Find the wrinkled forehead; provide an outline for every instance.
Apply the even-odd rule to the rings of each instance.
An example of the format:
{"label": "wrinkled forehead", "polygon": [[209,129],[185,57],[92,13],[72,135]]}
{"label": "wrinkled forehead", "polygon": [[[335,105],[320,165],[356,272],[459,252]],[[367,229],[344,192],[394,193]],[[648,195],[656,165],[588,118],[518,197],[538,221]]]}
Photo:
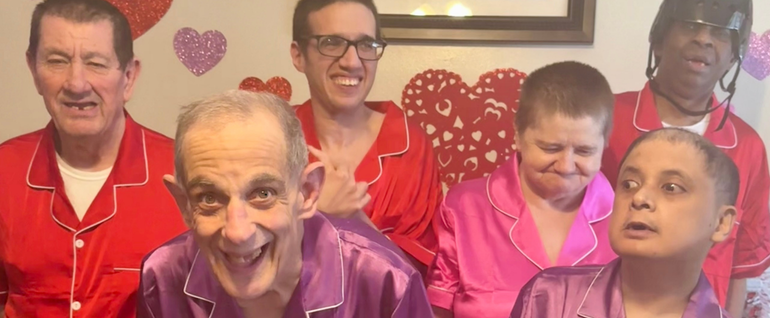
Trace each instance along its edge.
{"label": "wrinkled forehead", "polygon": [[204,122],[193,125],[184,135],[180,150],[188,180],[195,174],[200,171],[225,174],[236,174],[240,171],[245,171],[265,170],[283,176],[286,170],[286,147],[282,129],[275,121],[263,120],[253,123],[246,120],[241,121],[215,122]]}

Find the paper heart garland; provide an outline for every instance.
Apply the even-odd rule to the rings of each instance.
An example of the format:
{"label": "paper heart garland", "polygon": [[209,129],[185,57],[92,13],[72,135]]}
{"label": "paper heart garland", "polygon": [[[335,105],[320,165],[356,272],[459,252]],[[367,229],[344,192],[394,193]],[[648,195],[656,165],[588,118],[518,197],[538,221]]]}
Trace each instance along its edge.
{"label": "paper heart garland", "polygon": [[514,149],[514,120],[520,93],[520,87],[527,74],[509,68],[495,70],[482,75],[472,88],[463,82],[459,75],[445,70],[428,70],[413,77],[402,92],[402,104],[408,116],[423,128],[432,142],[438,159],[442,181],[449,187],[459,182],[487,175],[508,159]]}
{"label": "paper heart garland", "polygon": [[176,34],[174,38],[174,49],[179,60],[196,76],[200,76],[209,71],[219,63],[225,55],[227,50],[227,41],[225,37],[221,32],[214,30],[205,32],[201,35],[194,28],[181,28]]}
{"label": "paper heart garland", "polygon": [[282,77],[277,76],[269,79],[266,83],[256,77],[247,77],[239,84],[239,89],[260,92],[266,91],[276,95],[282,98],[288,102],[291,100],[292,90],[291,85],[288,80]]}
{"label": "paper heart garland", "polygon": [[763,80],[769,76],[770,76],[770,29],[760,36],[752,32],[750,36],[750,40],[749,49],[743,62],[742,67],[749,74],[759,80]]}
{"label": "paper heart garland", "polygon": [[135,40],[145,33],[151,28],[157,24],[168,11],[172,3],[172,0],[144,0],[140,1],[134,0],[106,0],[121,11],[126,17],[130,25],[132,33],[132,38]]}

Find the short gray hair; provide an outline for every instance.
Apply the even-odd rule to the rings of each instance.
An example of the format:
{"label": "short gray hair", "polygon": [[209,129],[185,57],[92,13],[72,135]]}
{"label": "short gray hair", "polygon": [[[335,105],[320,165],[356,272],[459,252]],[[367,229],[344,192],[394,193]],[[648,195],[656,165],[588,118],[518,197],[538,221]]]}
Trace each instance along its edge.
{"label": "short gray hair", "polygon": [[238,90],[230,90],[193,102],[183,107],[177,121],[178,123],[175,140],[175,161],[176,179],[180,186],[184,186],[185,178],[184,172],[183,145],[187,132],[197,125],[205,125],[209,129],[217,129],[235,121],[253,121],[257,118],[267,118],[265,117],[255,117],[260,112],[265,111],[275,116],[284,133],[286,149],[286,168],[291,181],[297,181],[308,162],[308,152],[300,122],[291,106],[284,100],[277,96],[269,93]]}

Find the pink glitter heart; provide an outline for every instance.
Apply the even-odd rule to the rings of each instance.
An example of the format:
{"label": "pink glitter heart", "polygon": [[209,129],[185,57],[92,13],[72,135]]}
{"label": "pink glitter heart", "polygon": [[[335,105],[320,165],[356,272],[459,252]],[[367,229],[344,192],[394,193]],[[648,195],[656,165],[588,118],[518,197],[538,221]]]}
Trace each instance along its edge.
{"label": "pink glitter heart", "polygon": [[748,73],[759,80],[763,80],[770,75],[770,29],[761,36],[761,37],[752,32],[750,39],[749,49],[741,67]]}
{"label": "pink glitter heart", "polygon": [[227,42],[225,36],[220,32],[215,30],[204,32],[201,36],[194,28],[181,28],[176,34],[174,38],[174,48],[177,56],[182,63],[196,76],[201,76],[215,67],[222,59],[226,53],[227,49]]}

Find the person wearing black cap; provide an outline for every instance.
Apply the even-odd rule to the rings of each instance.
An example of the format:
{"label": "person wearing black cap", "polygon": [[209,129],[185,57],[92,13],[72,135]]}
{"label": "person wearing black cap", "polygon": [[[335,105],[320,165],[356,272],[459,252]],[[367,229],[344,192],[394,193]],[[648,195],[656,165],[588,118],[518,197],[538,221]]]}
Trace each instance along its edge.
{"label": "person wearing black cap", "polygon": [[[770,265],[770,213],[768,209],[770,179],[765,148],[758,134],[740,118],[730,115],[730,102],[736,91],[736,81],[748,47],[753,17],[751,0],[664,0],[655,19],[649,36],[650,48],[646,75],[649,80],[641,91],[622,93],[616,96],[616,106],[614,116],[614,130],[602,163],[602,171],[612,182],[616,182],[621,158],[633,141],[643,133],[665,127],[678,127],[700,134],[720,148],[735,162],[739,169],[741,185],[738,197],[736,225],[728,239],[712,248],[703,268],[721,304],[737,317],[744,308],[746,290],[745,279],[760,276]],[[728,96],[723,100],[718,100],[714,93],[717,83]]]}

